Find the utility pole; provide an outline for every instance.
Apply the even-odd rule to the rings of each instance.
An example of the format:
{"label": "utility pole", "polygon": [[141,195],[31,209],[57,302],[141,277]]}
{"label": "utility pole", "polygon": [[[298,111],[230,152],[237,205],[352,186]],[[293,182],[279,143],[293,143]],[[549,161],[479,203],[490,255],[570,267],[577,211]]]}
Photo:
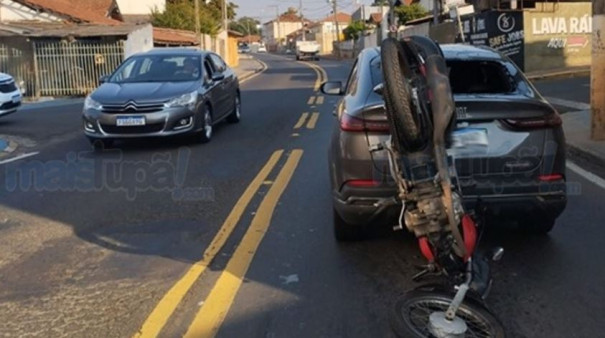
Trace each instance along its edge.
{"label": "utility pole", "polygon": [[[280,25],[281,27],[280,20],[279,9],[279,5],[272,5],[268,7],[275,7],[276,11],[276,21],[275,21],[277,25],[277,45],[279,48],[281,36],[281,30]],[[275,31],[273,33],[275,36]]]}
{"label": "utility pole", "polygon": [[225,61],[228,62],[230,56],[229,49],[229,36],[228,29],[229,23],[228,21],[227,0],[222,0],[222,4],[223,24],[223,28],[225,32],[225,36],[224,51],[225,55],[224,56]]}
{"label": "utility pole", "polygon": [[442,0],[434,0],[433,3],[433,23],[435,24],[439,24],[440,8],[441,8]]}
{"label": "utility pole", "polygon": [[302,13],[303,11],[303,0],[299,0],[299,15],[301,20],[302,30],[302,40],[305,41],[306,41],[306,32],[305,21]]}
{"label": "utility pole", "polygon": [[[605,140],[605,77],[602,75],[605,74],[605,39],[602,34],[592,34],[592,56],[591,79],[591,138],[594,140]],[[605,0],[592,0],[593,18],[593,32],[601,32],[605,31]]]}
{"label": "utility pole", "polygon": [[203,45],[202,40],[201,28],[200,17],[200,6],[199,1],[201,0],[196,0],[194,1],[195,5],[195,27],[197,40],[200,44],[201,49]]}
{"label": "utility pole", "polygon": [[[333,8],[334,20],[335,27],[336,31],[336,38],[335,40],[338,44],[340,41],[340,32],[337,14],[337,0],[331,0]],[[337,58],[340,59],[340,45],[338,45],[337,52]]]}

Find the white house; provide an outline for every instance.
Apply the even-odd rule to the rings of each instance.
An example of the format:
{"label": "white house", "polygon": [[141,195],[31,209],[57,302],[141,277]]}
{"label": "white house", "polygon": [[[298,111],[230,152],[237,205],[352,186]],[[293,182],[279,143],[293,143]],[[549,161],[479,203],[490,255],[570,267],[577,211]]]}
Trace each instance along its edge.
{"label": "white house", "polygon": [[[295,14],[282,14],[279,19],[272,20],[263,24],[262,35],[263,41],[269,45],[275,47],[279,44],[282,45],[286,43],[286,37],[292,33],[303,28],[303,22],[301,17]],[[310,23],[305,20],[306,25]]]}
{"label": "white house", "polygon": [[122,15],[148,15],[155,9],[161,12],[165,11],[166,4],[166,0],[115,0]]}
{"label": "white house", "polygon": [[[340,12],[335,15],[330,15],[310,26],[311,34],[319,44],[321,54],[331,54],[333,50],[333,42],[337,41],[337,36],[339,41],[344,41],[344,36],[343,31],[351,22],[351,16],[345,13],[340,13]],[[336,21],[339,25],[337,30]]]}

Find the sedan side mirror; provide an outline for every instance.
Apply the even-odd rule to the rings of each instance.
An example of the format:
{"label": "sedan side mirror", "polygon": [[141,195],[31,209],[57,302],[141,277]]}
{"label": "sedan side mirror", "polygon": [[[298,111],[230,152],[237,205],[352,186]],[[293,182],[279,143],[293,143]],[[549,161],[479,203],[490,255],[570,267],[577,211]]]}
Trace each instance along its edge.
{"label": "sedan side mirror", "polygon": [[105,83],[109,80],[109,76],[108,75],[104,75],[99,78],[99,85],[101,85]]}
{"label": "sedan side mirror", "polygon": [[215,81],[222,81],[225,77],[225,75],[221,73],[216,73],[212,75],[212,80]]}
{"label": "sedan side mirror", "polygon": [[330,81],[322,84],[320,88],[322,93],[326,94],[327,95],[335,95],[339,96],[343,94],[342,86],[342,82],[340,81]]}

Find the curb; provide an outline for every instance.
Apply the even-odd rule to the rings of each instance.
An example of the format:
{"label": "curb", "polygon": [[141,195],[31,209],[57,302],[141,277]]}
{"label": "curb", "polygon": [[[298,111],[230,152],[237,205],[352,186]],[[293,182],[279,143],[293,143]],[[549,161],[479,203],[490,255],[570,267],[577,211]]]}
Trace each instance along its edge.
{"label": "curb", "polygon": [[542,74],[526,75],[527,79],[534,81],[534,80],[549,79],[569,77],[571,78],[574,77],[590,76],[590,69],[579,69],[574,70],[566,70],[547,73]]}
{"label": "curb", "polygon": [[605,159],[587,150],[573,144],[566,143],[567,151],[571,158],[576,158],[589,163],[601,169],[605,169]]}
{"label": "curb", "polygon": [[243,82],[265,71],[268,67],[265,63],[255,58],[252,58],[252,60],[256,61],[260,66],[261,67],[256,69],[252,72],[247,73],[240,77],[238,81]]}

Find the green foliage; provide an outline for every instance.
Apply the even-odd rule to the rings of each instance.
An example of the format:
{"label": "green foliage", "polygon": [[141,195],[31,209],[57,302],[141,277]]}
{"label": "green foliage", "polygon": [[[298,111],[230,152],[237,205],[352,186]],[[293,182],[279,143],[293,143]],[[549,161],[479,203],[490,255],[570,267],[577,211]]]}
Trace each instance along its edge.
{"label": "green foliage", "polygon": [[281,14],[284,15],[297,15],[298,13],[298,9],[294,7],[289,7],[288,10]]}
{"label": "green foliage", "polygon": [[[157,11],[157,8],[152,10],[152,24],[157,27],[161,27],[186,30],[195,31],[195,5],[193,0],[169,0],[166,4],[166,8],[164,12]],[[222,26],[222,0],[210,0],[207,5],[205,1],[200,1],[200,16],[201,32],[205,34],[216,35]],[[232,19],[235,15],[236,5],[229,3],[227,7],[228,17]]]}
{"label": "green foliage", "polygon": [[399,6],[395,8],[395,13],[398,17],[400,25],[404,25],[408,21],[417,19],[422,18],[428,15],[427,10],[417,3],[413,3],[415,4]]}
{"label": "green foliage", "polygon": [[354,21],[348,26],[343,30],[344,35],[347,40],[351,40],[351,39],[355,40],[359,39],[364,31],[368,29],[368,28],[364,22],[359,20],[355,20],[357,21]]}
{"label": "green foliage", "polygon": [[259,35],[260,33],[258,26],[260,23],[259,21],[253,18],[247,17],[243,17],[235,21],[231,22],[229,26],[231,30],[237,31],[245,35]]}

